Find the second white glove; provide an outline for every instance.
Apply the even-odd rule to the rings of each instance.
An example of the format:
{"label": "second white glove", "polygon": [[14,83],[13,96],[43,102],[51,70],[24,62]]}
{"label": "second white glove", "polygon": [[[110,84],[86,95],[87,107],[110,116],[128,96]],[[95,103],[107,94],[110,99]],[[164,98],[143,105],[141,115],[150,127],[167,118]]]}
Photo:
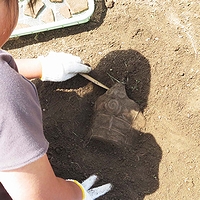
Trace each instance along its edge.
{"label": "second white glove", "polygon": [[93,175],[91,176],[81,183],[75,180],[69,180],[69,179],[66,181],[71,181],[77,184],[80,188],[82,192],[83,196],[83,200],[94,200],[101,196],[102,196],[111,190],[113,186],[111,185],[113,184],[109,183],[99,186],[100,187],[91,188],[98,179],[99,178],[95,175]]}
{"label": "second white glove", "polygon": [[91,70],[91,68],[86,65],[83,64],[81,58],[77,56],[71,55],[73,54],[69,54],[62,52],[51,52],[46,56],[39,56],[38,58],[41,63],[42,67],[42,75],[41,80],[44,81],[50,81],[59,82],[67,80],[73,77],[78,73],[89,73]]}

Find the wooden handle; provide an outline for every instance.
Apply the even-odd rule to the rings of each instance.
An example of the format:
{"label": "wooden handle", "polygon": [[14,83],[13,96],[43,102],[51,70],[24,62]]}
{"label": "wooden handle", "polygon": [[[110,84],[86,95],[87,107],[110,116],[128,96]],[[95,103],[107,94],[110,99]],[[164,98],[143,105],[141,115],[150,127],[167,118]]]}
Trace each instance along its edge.
{"label": "wooden handle", "polygon": [[88,80],[101,87],[107,90],[110,89],[108,87],[98,81],[87,74],[79,73],[79,74]]}

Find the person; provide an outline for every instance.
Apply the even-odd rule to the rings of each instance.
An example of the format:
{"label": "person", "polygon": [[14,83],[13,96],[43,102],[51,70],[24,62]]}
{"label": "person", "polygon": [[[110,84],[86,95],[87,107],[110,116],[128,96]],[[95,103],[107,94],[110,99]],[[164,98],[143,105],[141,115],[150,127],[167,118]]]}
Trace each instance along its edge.
{"label": "person", "polygon": [[[75,180],[66,180],[56,176],[47,157],[48,143],[43,133],[42,114],[37,92],[36,88],[32,82],[27,79],[39,78],[43,81],[64,81],[73,77],[78,73],[87,73],[91,71],[90,67],[84,65],[79,57],[62,52],[50,52],[47,56],[43,56],[33,59],[28,59],[16,60],[7,52],[1,49],[8,40],[17,23],[18,17],[18,0],[0,0],[0,55],[0,182],[1,189],[0,191],[1,199],[5,200],[9,193],[10,199],[17,200],[82,200],[80,199],[90,200],[94,199],[108,192],[112,186],[110,183],[91,189],[94,183],[97,179],[97,175],[93,175],[81,183]],[[32,7],[37,0],[30,0],[30,4]],[[2,193],[2,184],[7,192]]]}

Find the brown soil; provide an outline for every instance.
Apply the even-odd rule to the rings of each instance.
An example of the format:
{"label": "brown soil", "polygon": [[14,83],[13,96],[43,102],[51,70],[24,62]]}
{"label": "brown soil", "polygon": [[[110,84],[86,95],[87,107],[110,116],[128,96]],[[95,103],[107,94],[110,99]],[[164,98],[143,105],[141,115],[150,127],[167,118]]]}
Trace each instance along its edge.
{"label": "brown soil", "polygon": [[197,200],[200,196],[200,127],[199,123],[200,99],[199,43],[200,39],[200,17],[199,13],[200,5],[198,1],[177,1],[126,0],[116,1],[113,8],[106,8],[104,0],[97,0],[96,5],[96,10],[89,23],[77,26],[36,34],[21,37],[16,40],[11,40],[3,47],[16,58],[36,57],[40,55],[45,55],[51,50],[68,52],[79,56],[93,68],[90,75],[109,87],[113,86],[118,81],[125,84],[128,97],[138,103],[146,119],[146,126],[138,132],[138,141],[130,147],[123,145],[117,146],[109,142],[102,142],[90,139],[89,134],[94,114],[93,110],[94,104],[99,96],[104,94],[106,90],[97,86],[78,75],[71,79],[62,83],[42,82],[38,80],[34,81],[38,89],[43,111],[44,129],[45,134],[50,143],[48,155],[56,174],[64,178],[71,178],[82,181],[92,174],[96,174],[100,177],[97,186],[110,181],[114,186],[113,190],[106,195],[98,199],[113,200],[141,199],[192,200]]}

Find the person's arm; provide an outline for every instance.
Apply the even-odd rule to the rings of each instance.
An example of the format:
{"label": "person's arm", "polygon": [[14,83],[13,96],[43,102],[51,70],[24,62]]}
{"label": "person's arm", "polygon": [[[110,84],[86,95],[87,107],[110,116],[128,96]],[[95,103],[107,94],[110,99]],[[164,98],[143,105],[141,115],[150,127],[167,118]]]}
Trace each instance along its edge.
{"label": "person's arm", "polygon": [[15,59],[15,61],[17,65],[19,73],[25,77],[29,79],[40,78],[42,77],[42,67],[41,63],[38,59],[34,59],[34,58],[32,59]]}
{"label": "person's arm", "polygon": [[78,185],[71,181],[67,181],[61,178],[56,177],[46,155],[36,161],[29,164],[23,167],[13,170],[6,171],[0,172],[0,180],[9,194],[13,200],[43,200],[82,200],[82,191]]}
{"label": "person's arm", "polygon": [[91,70],[91,68],[83,63],[80,57],[69,54],[62,52],[51,52],[46,56],[39,56],[38,58],[28,59],[16,59],[15,61],[17,65],[19,73],[21,74],[28,79],[41,78],[42,81],[52,81],[59,82],[64,81],[73,77],[78,73],[89,73]]}

